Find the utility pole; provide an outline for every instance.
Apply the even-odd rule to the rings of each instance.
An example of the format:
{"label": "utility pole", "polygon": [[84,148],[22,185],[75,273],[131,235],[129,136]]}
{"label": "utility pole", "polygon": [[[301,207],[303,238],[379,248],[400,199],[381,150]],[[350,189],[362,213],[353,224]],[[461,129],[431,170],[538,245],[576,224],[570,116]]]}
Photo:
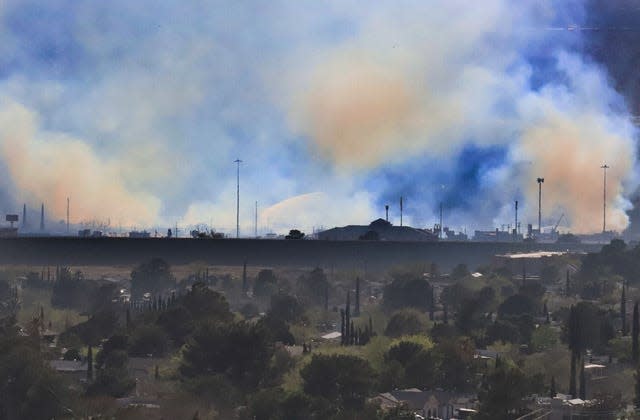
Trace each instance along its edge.
{"label": "utility pole", "polygon": [[444,203],[440,202],[440,221],[439,238],[442,239],[443,237],[443,204]]}
{"label": "utility pole", "polygon": [[44,203],[42,203],[41,206],[41,215],[40,226],[40,230],[43,231],[45,230],[44,215]]}
{"label": "utility pole", "polygon": [[517,237],[518,233],[518,202],[516,199],[515,204],[515,223],[514,227],[515,233],[514,237]]}
{"label": "utility pole", "polygon": [[69,221],[70,203],[70,199],[71,198],[67,197],[67,209],[66,214],[67,224],[66,229],[68,235],[69,233]]}
{"label": "utility pole", "polygon": [[240,171],[239,173],[240,164],[243,161],[238,158],[234,161],[237,165],[237,198],[236,219],[236,238],[239,238],[239,177]]}
{"label": "utility pole", "polygon": [[602,232],[605,233],[606,231],[606,179],[607,169],[611,167],[606,164],[606,163],[600,167],[603,169],[603,228]]}
{"label": "utility pole", "polygon": [[387,223],[389,219],[388,215],[389,211],[389,205],[385,205],[386,217],[385,221],[386,219]]}
{"label": "utility pole", "polygon": [[538,177],[537,182],[539,186],[539,205],[538,224],[538,233],[540,234],[542,233],[541,228],[541,191],[542,183],[544,183],[544,178]]}
{"label": "utility pole", "polygon": [[400,200],[400,226],[403,226],[403,198],[401,195]]}
{"label": "utility pole", "polygon": [[258,203],[259,202],[255,201],[255,214],[254,233],[254,237],[257,238],[258,236],[257,230],[258,222]]}

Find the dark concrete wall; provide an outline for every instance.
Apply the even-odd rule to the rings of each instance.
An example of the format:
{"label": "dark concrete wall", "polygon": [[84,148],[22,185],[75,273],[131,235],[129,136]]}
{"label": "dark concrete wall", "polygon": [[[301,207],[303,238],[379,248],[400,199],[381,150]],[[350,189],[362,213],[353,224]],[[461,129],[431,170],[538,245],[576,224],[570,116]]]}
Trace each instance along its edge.
{"label": "dark concrete wall", "polygon": [[286,240],[224,239],[220,240],[206,239],[177,239],[83,238],[40,237],[34,238],[0,239],[0,264],[60,265],[121,265],[138,264],[152,257],[160,257],[175,265],[199,261],[214,265],[241,265],[246,258],[249,265],[259,266],[326,267],[364,269],[384,269],[394,265],[436,262],[442,270],[449,270],[459,263],[466,263],[470,269],[491,262],[493,255],[511,252],[522,252],[542,250],[555,251],[567,250],[589,252],[597,251],[602,247],[598,245],[455,242],[418,242]]}

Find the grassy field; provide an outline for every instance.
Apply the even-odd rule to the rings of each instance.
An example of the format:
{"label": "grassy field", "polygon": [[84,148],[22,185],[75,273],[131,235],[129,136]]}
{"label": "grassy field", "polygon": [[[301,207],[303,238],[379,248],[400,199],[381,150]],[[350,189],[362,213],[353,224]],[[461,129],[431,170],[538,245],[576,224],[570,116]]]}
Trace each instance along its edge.
{"label": "grassy field", "polygon": [[76,310],[52,308],[51,303],[51,290],[25,288],[21,290],[20,297],[21,303],[18,315],[18,321],[21,325],[25,325],[35,317],[39,315],[41,306],[44,312],[45,326],[51,321],[51,328],[55,331],[60,332],[71,326],[75,325],[86,320],[88,317],[80,315]]}

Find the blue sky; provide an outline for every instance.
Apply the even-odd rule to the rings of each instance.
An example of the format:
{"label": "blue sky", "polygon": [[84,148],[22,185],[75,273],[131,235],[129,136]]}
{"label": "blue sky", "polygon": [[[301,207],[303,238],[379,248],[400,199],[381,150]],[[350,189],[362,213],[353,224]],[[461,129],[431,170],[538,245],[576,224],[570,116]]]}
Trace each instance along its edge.
{"label": "blue sky", "polygon": [[[259,202],[261,231],[365,223],[383,214],[384,204],[405,196],[407,221],[423,228],[433,225],[439,201],[445,200],[452,227],[487,228],[511,221],[511,201],[521,199],[525,216],[536,214],[529,204],[537,172],[555,172],[562,151],[573,147],[594,180],[599,179],[598,164],[604,157],[612,162],[611,224],[624,229],[628,197],[636,186],[635,130],[625,122],[626,111],[601,70],[575,53],[581,35],[545,29],[583,19],[580,2],[523,2],[516,7],[509,1],[491,0],[476,9],[464,2],[392,2],[370,5],[362,2],[214,1],[116,1],[102,2],[52,0],[47,2],[9,0],[0,5],[0,140],[1,201],[4,212],[15,211],[24,203],[34,210],[46,201],[51,220],[63,218],[67,196],[72,196],[72,222],[99,220],[133,227],[208,224],[227,233],[235,230],[235,157],[242,158],[242,231],[252,232],[254,203]],[[591,194],[580,191],[568,196],[560,181],[549,184],[549,220],[566,211],[569,228],[590,231]],[[588,141],[573,142],[565,139],[583,135],[581,127],[590,127]],[[557,176],[570,184],[576,176],[559,172]],[[541,134],[551,143],[538,145]],[[612,149],[610,157],[595,151]],[[617,156],[629,149],[630,158]]]}

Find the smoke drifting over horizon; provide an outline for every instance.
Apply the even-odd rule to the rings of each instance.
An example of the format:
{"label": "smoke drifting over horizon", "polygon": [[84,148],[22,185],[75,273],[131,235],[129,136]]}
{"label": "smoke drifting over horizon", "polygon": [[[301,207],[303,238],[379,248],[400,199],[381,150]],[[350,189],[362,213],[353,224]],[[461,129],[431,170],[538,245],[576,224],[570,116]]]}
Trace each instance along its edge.
{"label": "smoke drifting over horizon", "polygon": [[264,8],[245,1],[220,8],[217,2],[135,5],[119,0],[90,9],[68,0],[47,3],[10,1],[0,7],[0,35],[8,40],[0,49],[0,171],[8,175],[0,186],[12,199],[5,207],[46,202],[54,220],[64,218],[66,197],[72,195],[74,220],[111,219],[114,224],[149,226],[205,223],[225,232],[235,232],[235,157],[245,160],[241,169],[241,221],[243,233],[253,232],[254,202],[259,201],[261,231],[363,223],[383,215],[383,206],[405,196],[405,223],[429,227],[435,220],[439,201],[444,201],[448,226],[488,229],[513,221],[512,200],[520,200],[524,223],[537,219],[537,176],[544,176],[543,207],[545,225],[552,225],[564,212],[567,230],[588,233],[602,230],[602,163],[608,163],[607,228],[622,231],[629,225],[630,198],[638,187],[637,131],[630,121],[625,100],[609,83],[609,74],[582,52],[590,40],[581,33],[547,30],[588,20],[591,10],[578,2],[551,3],[531,0],[519,3],[491,0],[474,9],[464,2],[377,4],[362,8],[359,2],[330,2],[322,6],[309,2],[275,2]]}

